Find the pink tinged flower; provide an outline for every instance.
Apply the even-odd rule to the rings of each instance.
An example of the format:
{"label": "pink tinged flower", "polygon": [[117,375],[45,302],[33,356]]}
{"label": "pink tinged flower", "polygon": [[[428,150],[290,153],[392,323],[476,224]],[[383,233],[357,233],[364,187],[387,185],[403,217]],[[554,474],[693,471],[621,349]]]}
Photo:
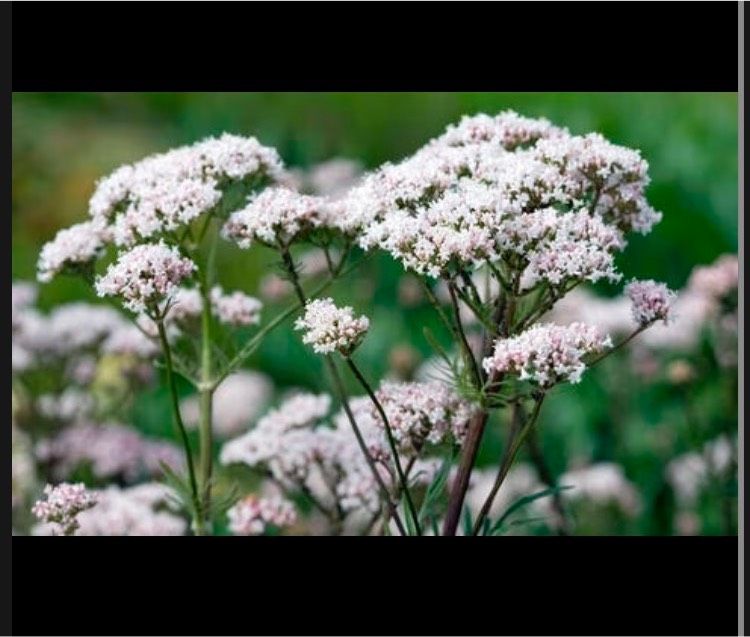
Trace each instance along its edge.
{"label": "pink tinged flower", "polygon": [[62,483],[56,486],[46,485],[44,489],[45,498],[36,502],[32,508],[32,512],[41,522],[54,525],[54,535],[72,535],[78,527],[77,516],[82,512],[96,505],[96,496],[87,490],[83,483],[76,484]]}
{"label": "pink tinged flower", "polygon": [[212,311],[221,323],[234,326],[244,326],[255,325],[260,322],[260,313],[263,306],[262,302],[256,298],[247,295],[240,291],[236,291],[226,295],[220,286],[216,286],[211,291],[211,299]]}
{"label": "pink tinged flower", "polygon": [[243,499],[228,510],[229,528],[234,535],[262,535],[269,525],[281,529],[293,525],[297,518],[296,511],[293,504],[288,500],[277,496],[262,498],[252,495]]}
{"label": "pink tinged flower", "polygon": [[100,255],[106,240],[106,232],[101,223],[94,221],[89,221],[74,225],[69,228],[59,231],[53,240],[44,245],[40,254],[37,266],[38,274],[38,280],[42,282],[49,282],[58,274],[69,269],[83,266],[90,263]]}
{"label": "pink tinged flower", "polygon": [[247,180],[264,178],[279,179],[283,173],[281,160],[274,149],[262,146],[256,139],[225,134],[218,138],[209,138],[195,144],[148,157],[132,165],[123,166],[98,183],[96,190],[89,203],[89,215],[98,222],[109,225],[116,245],[129,245],[167,231],[174,231],[186,225],[215,206],[221,200],[223,184],[229,181]]}
{"label": "pink tinged flower", "polygon": [[231,214],[222,229],[222,236],[226,239],[235,242],[241,248],[249,248],[255,241],[275,247],[279,242],[287,244],[302,234],[325,225],[329,216],[325,199],[298,193],[288,188],[279,186],[267,189],[250,199],[246,207]]}
{"label": "pink tinged flower", "polygon": [[141,244],[120,255],[116,263],[109,265],[106,274],[97,279],[95,285],[97,293],[100,297],[109,296],[119,297],[127,308],[135,312],[140,312],[153,309],[173,296],[182,282],[193,274],[197,266],[188,258],[182,257],[175,247],[168,247],[163,241],[156,244]]}
{"label": "pink tinged flower", "polygon": [[350,355],[363,339],[369,327],[369,320],[366,316],[355,317],[351,307],[338,308],[331,298],[313,300],[307,303],[304,315],[295,321],[295,330],[305,331],[303,338],[303,343],[312,345],[314,352],[326,355],[338,351],[344,355]]}
{"label": "pink tinged flower", "polygon": [[547,388],[559,382],[579,383],[586,366],[583,359],[588,355],[602,352],[612,346],[610,338],[601,334],[597,328],[580,323],[574,323],[568,326],[545,324],[535,326],[516,336],[496,341],[493,354],[483,360],[483,366],[488,374],[513,374]]}
{"label": "pink tinged flower", "polygon": [[644,327],[660,320],[667,324],[671,316],[672,307],[677,295],[664,284],[651,280],[638,281],[633,279],[625,288],[625,294],[630,298],[632,315],[637,324]]}

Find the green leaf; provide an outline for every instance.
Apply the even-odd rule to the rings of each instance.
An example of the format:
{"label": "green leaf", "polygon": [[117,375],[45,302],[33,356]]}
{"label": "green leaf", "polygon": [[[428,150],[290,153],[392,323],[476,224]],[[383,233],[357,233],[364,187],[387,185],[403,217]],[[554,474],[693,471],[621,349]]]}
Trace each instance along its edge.
{"label": "green leaf", "polygon": [[407,532],[409,536],[417,536],[417,530],[413,519],[411,515],[408,511],[403,511],[404,514],[403,517],[406,521],[406,526]]}
{"label": "green leaf", "polygon": [[430,517],[435,517],[435,506],[443,493],[449,474],[452,462],[452,458],[446,458],[432,481],[426,491],[418,516],[420,523]]}
{"label": "green leaf", "polygon": [[520,498],[511,504],[493,526],[490,531],[491,535],[496,535],[502,528],[504,524],[512,514],[533,502],[541,498],[556,494],[564,490],[574,488],[570,486],[555,486],[543,490]]}

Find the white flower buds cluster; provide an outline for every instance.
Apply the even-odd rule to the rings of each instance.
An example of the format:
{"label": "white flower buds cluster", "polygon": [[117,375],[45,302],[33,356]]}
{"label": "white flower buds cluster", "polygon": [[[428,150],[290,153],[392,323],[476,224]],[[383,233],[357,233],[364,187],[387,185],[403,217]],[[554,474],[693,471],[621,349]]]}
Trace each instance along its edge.
{"label": "white flower buds cluster", "polygon": [[302,341],[306,344],[310,344],[315,352],[323,355],[338,351],[346,356],[352,353],[364,337],[369,327],[369,320],[366,316],[355,317],[351,307],[338,308],[331,298],[309,301],[306,306],[304,315],[295,321],[295,330],[305,330]]}

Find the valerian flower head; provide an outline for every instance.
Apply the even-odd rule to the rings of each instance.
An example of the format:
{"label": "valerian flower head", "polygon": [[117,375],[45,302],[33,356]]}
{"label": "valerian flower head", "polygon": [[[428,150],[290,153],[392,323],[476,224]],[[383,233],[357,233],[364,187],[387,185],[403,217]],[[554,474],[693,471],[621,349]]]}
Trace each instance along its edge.
{"label": "valerian flower head", "polygon": [[231,214],[221,231],[225,239],[233,241],[241,248],[248,248],[256,241],[276,248],[279,243],[287,245],[298,237],[315,229],[325,226],[330,216],[326,200],[322,198],[301,194],[288,188],[280,186],[266,189],[250,199],[246,207]]}
{"label": "valerian flower head", "polygon": [[87,221],[59,231],[54,238],[43,246],[37,263],[38,277],[39,282],[49,282],[59,273],[80,269],[92,263],[101,253],[104,247],[107,234],[102,223],[97,221]]}
{"label": "valerian flower head", "polygon": [[54,535],[72,535],[78,527],[77,516],[82,512],[96,505],[96,497],[88,491],[83,483],[75,484],[63,483],[56,486],[46,485],[44,489],[45,498],[36,502],[32,508],[32,513],[42,522],[54,525],[53,530]]}
{"label": "valerian flower head", "polygon": [[260,498],[254,495],[250,495],[241,500],[227,511],[229,522],[229,530],[236,535],[262,535],[270,525],[280,529],[294,524],[297,518],[294,506],[289,500],[277,496]]}
{"label": "valerian flower head", "polygon": [[108,267],[106,274],[97,279],[95,285],[97,293],[100,297],[109,296],[119,297],[127,308],[136,313],[156,308],[160,304],[170,299],[183,281],[191,276],[196,269],[196,265],[188,258],[181,256],[176,247],[169,247],[162,241],[156,244],[141,244],[120,255],[117,261]]}
{"label": "valerian flower head", "polygon": [[579,322],[566,326],[543,324],[535,326],[516,336],[496,341],[493,354],[483,360],[483,366],[488,374],[518,374],[521,380],[529,380],[546,389],[559,382],[579,383],[586,366],[583,360],[587,355],[601,352],[612,346],[610,338],[601,334],[597,328]]}
{"label": "valerian flower head", "polygon": [[570,280],[618,280],[612,254],[625,247],[623,233],[633,230],[646,233],[661,217],[646,203],[647,165],[636,151],[613,145],[599,135],[576,136],[543,120],[527,119],[509,111],[493,117],[482,115],[464,119],[401,163],[383,165],[350,191],[339,206],[347,212],[338,225],[357,233],[359,245],[366,250],[379,247],[419,274],[436,278],[457,270],[471,270],[513,256],[514,268],[527,267],[526,281],[546,280],[554,287]]}
{"label": "valerian flower head", "polygon": [[625,288],[625,293],[631,301],[631,309],[633,318],[638,325],[645,327],[659,320],[667,324],[671,316],[672,305],[677,295],[664,284],[651,280],[638,281],[633,279]]}
{"label": "valerian flower head", "polygon": [[195,144],[148,157],[132,165],[123,166],[99,183],[89,203],[89,212],[92,218],[110,227],[116,244],[120,246],[151,239],[165,232],[175,231],[215,207],[222,198],[224,183],[267,178],[275,181],[282,175],[282,163],[275,150],[261,145],[256,139],[225,134],[219,138],[209,138]]}
{"label": "valerian flower head", "polygon": [[295,322],[295,330],[304,330],[303,343],[312,345],[316,353],[329,354],[337,350],[345,356],[352,353],[364,337],[369,327],[369,320],[366,316],[355,317],[351,307],[338,308],[331,298],[310,300],[305,307],[305,314]]}

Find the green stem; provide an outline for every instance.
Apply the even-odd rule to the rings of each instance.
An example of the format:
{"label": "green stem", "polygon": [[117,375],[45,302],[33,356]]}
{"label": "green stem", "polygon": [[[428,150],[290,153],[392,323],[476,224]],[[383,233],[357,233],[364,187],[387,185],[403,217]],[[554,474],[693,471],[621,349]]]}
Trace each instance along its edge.
{"label": "green stem", "polygon": [[463,326],[460,314],[460,308],[456,294],[454,284],[451,280],[448,284],[454,315],[455,328],[456,334],[465,354],[465,358],[471,363],[472,370],[477,390],[481,388],[483,383],[481,373],[479,369],[478,364],[469,344]]}
{"label": "green stem", "polygon": [[505,479],[520,447],[538,418],[544,398],[544,393],[536,401],[531,415],[527,421],[519,430],[518,425],[520,406],[516,405],[514,412],[514,422],[509,441],[506,447],[496,479],[490,492],[481,509],[474,526],[473,535],[478,535],[484,520],[487,516],[497,493]]}
{"label": "green stem", "polygon": [[379,400],[369,384],[351,358],[348,355],[345,359],[350,369],[367,393],[377,410],[383,422],[390,448],[393,455],[400,486],[400,490],[404,493],[411,516],[413,520],[417,535],[422,535],[421,529],[416,508],[408,488],[407,477],[403,469],[395,440],[386,414]]}
{"label": "green stem", "polygon": [[179,400],[172,363],[171,350],[167,338],[162,317],[157,322],[160,343],[165,357],[167,380],[170,393],[173,421],[183,445],[188,471],[194,510],[193,517],[195,535],[203,535],[203,524],[194,465],[189,441],[179,408]]}
{"label": "green stem", "polygon": [[200,415],[199,422],[200,448],[200,463],[202,510],[207,528],[211,528],[211,498],[213,441],[212,410],[214,387],[212,381],[211,332],[211,309],[209,293],[206,285],[201,285],[201,292],[203,297],[201,337],[201,360],[199,394]]}

